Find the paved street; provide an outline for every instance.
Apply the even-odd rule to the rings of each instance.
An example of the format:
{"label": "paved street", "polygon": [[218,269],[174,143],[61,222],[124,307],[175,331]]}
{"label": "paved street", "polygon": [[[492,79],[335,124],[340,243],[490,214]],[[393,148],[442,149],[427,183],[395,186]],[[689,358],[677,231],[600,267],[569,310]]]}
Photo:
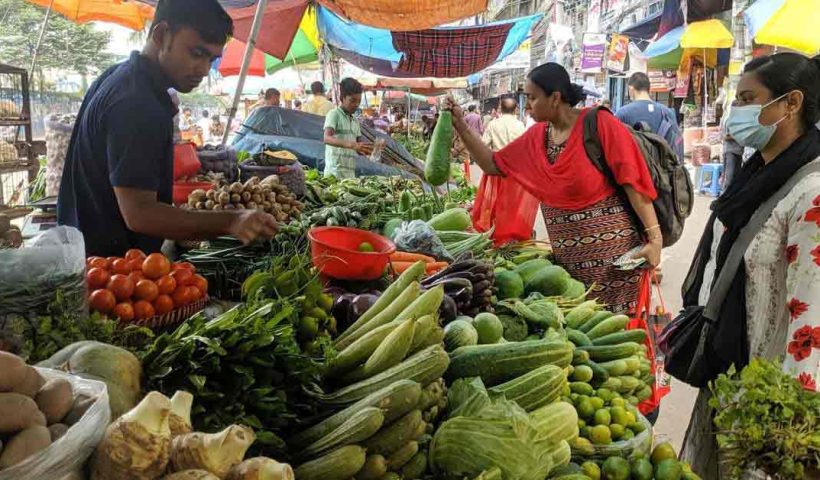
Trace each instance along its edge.
{"label": "paved street", "polygon": [[[663,251],[662,267],[664,276],[661,287],[661,293],[668,311],[675,313],[681,309],[680,287],[685,277],[702,232],[709,215],[709,205],[713,199],[703,196],[696,196],[693,214],[688,220],[682,238],[672,247]],[[662,402],[660,415],[655,427],[656,438],[660,441],[671,441],[678,452],[683,440],[693,404],[697,395],[697,390],[679,382],[673,380],[671,392]],[[542,216],[538,214],[536,222],[536,230],[538,238],[547,238]],[[481,173],[477,166],[472,166],[471,175],[476,185],[478,185]]]}

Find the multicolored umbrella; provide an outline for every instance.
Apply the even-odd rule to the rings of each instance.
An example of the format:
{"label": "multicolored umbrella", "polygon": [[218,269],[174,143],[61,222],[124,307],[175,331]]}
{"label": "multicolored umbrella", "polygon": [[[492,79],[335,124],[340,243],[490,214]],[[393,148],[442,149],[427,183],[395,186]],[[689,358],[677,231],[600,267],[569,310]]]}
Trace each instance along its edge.
{"label": "multicolored umbrella", "polygon": [[691,56],[703,57],[708,66],[714,66],[717,61],[717,48],[730,48],[734,41],[731,33],[719,20],[705,20],[674,28],[667,33],[650,44],[643,53],[648,60],[648,67],[656,69],[669,69],[676,68],[684,60]]}
{"label": "multicolored umbrella", "polygon": [[816,0],[759,0],[744,11],[745,22],[755,40],[761,44],[785,47],[799,51],[809,55],[820,53],[820,28],[818,28],[818,17],[820,10],[820,2]]}
{"label": "multicolored umbrella", "polygon": [[[265,53],[258,48],[254,50],[247,75],[261,77],[291,66],[312,62],[318,60],[318,53],[320,45],[318,31],[316,27],[316,18],[314,9],[307,9],[304,14],[290,47],[286,54],[281,58]],[[227,45],[219,64],[218,70],[222,76],[239,75],[246,46],[246,43],[233,38]]]}
{"label": "multicolored umbrella", "polygon": [[85,23],[95,21],[102,21],[117,24],[133,30],[140,31],[153,18],[154,10],[151,6],[140,3],[120,0],[25,0],[31,3],[51,10],[77,23]]}

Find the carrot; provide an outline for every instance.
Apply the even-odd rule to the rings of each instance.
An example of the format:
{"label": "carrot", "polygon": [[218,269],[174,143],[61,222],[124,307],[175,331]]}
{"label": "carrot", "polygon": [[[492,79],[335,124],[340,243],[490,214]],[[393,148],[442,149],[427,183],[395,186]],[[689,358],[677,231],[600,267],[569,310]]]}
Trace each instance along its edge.
{"label": "carrot", "polygon": [[396,273],[401,274],[417,262],[407,261],[395,261],[391,259],[391,264],[393,269]]}
{"label": "carrot", "polygon": [[410,262],[423,261],[427,264],[435,262],[435,259],[431,257],[422,254],[406,252],[397,251],[390,255],[390,260],[394,262]]}
{"label": "carrot", "polygon": [[434,263],[429,263],[425,265],[425,272],[428,274],[437,272],[445,268],[450,265],[446,262],[432,262]]}

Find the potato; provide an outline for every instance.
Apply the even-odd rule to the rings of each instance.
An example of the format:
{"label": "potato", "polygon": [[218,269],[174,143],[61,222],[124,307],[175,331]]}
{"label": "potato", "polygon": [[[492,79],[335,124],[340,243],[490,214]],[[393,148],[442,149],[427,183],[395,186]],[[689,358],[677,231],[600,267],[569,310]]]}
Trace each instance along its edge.
{"label": "potato", "polygon": [[69,381],[63,378],[55,378],[48,381],[40,390],[36,395],[35,400],[41,412],[45,415],[48,425],[60,422],[66,415],[71,410],[74,400],[72,387]]}
{"label": "potato", "polygon": [[216,199],[217,192],[216,191],[212,189],[213,190],[208,190],[206,193],[206,199],[209,200],[215,201]]}
{"label": "potato", "polygon": [[27,366],[24,380],[22,382],[18,383],[16,387],[12,389],[12,393],[19,393],[27,396],[33,398],[45,383],[45,379],[31,366]]}
{"label": "potato", "polygon": [[46,421],[45,416],[40,411],[32,398],[18,393],[0,393],[0,434],[13,433],[27,428],[33,426],[46,426]]}
{"label": "potato", "polygon": [[19,384],[23,382],[26,376],[27,370],[25,362],[19,357],[7,352],[0,351],[0,392],[7,392],[11,391]]}
{"label": "potato", "polygon": [[7,468],[17,464],[46,448],[51,444],[51,439],[49,430],[44,426],[33,426],[22,431],[15,436],[11,438],[0,456],[0,469]]}
{"label": "potato", "polygon": [[222,191],[217,197],[219,204],[223,205],[224,206],[230,203],[231,197],[229,193]]}
{"label": "potato", "polygon": [[250,192],[246,191],[241,194],[242,202],[242,203],[246,203],[246,204],[251,201],[252,197],[252,195]]}
{"label": "potato", "polygon": [[0,237],[4,240],[14,248],[19,248],[23,242],[23,238],[20,230],[15,227],[13,227],[5,232]]}
{"label": "potato", "polygon": [[70,427],[68,425],[60,423],[56,423],[48,427],[49,433],[50,431],[51,439],[52,443],[57,441],[60,438],[67,432]]}
{"label": "potato", "polygon": [[90,407],[96,402],[97,398],[81,394],[76,397],[70,410],[66,416],[61,420],[68,425],[73,425],[78,422]]}
{"label": "potato", "polygon": [[237,204],[242,202],[242,196],[237,193],[232,193],[230,196],[230,202],[234,204]]}

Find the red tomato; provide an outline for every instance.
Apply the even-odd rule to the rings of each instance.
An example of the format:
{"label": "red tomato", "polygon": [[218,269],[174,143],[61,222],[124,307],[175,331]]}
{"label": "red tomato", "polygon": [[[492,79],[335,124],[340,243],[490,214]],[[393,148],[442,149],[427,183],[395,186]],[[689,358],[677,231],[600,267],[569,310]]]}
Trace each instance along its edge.
{"label": "red tomato", "polygon": [[116,299],[113,293],[106,289],[99,289],[94,291],[93,291],[89,297],[89,302],[92,309],[102,313],[108,313],[116,306]]}
{"label": "red tomato", "polygon": [[118,274],[114,274],[110,279],[107,285],[107,289],[111,291],[120,302],[122,302],[130,299],[134,291],[134,284],[126,275]]}
{"label": "red tomato", "polygon": [[144,320],[152,318],[155,314],[155,310],[152,304],[145,300],[140,300],[134,303],[134,310],[136,319]]}
{"label": "red tomato", "polygon": [[112,311],[111,314],[121,322],[129,322],[133,320],[135,316],[134,306],[129,302],[123,302],[116,305]]}
{"label": "red tomato", "polygon": [[89,270],[86,276],[88,286],[91,290],[95,290],[101,288],[105,288],[110,278],[110,274],[107,270],[100,268],[94,267]]}
{"label": "red tomato", "polygon": [[153,304],[156,314],[159,315],[165,314],[171,312],[174,308],[174,301],[169,295],[161,294],[154,300]]}
{"label": "red tomato", "polygon": [[126,253],[124,257],[126,260],[134,260],[136,259],[143,260],[146,258],[146,254],[142,251],[138,249],[131,249],[126,252]]}
{"label": "red tomato", "polygon": [[111,271],[117,274],[128,275],[132,271],[130,266],[129,261],[122,258],[118,258],[112,262],[111,267]]}
{"label": "red tomato", "polygon": [[192,284],[194,274],[188,269],[177,269],[179,270],[172,271],[170,275],[175,281],[177,286],[187,286]]}
{"label": "red tomato", "polygon": [[176,282],[172,276],[166,275],[156,280],[160,295],[161,294],[168,295],[172,295],[177,286]]}

